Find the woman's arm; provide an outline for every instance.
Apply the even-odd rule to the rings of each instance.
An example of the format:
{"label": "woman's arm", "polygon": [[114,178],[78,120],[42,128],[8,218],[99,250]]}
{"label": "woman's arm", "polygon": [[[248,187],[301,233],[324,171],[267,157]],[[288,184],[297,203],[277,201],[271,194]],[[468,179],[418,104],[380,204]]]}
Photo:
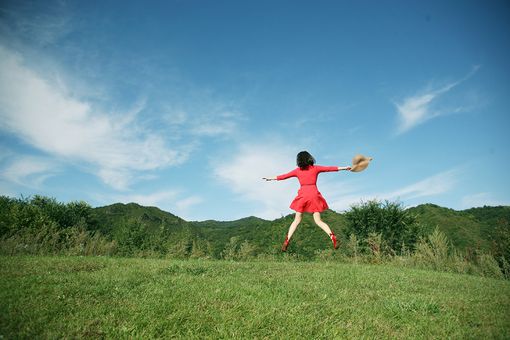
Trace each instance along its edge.
{"label": "woman's arm", "polygon": [[298,176],[296,174],[296,170],[298,169],[294,169],[288,173],[276,176],[277,177],[263,177],[263,179],[267,181],[276,180],[284,180],[288,178],[294,177]]}
{"label": "woman's arm", "polygon": [[349,166],[344,167],[336,166],[322,166],[318,165],[314,167],[318,170],[319,174],[321,172],[328,172],[345,170],[349,170],[352,168]]}

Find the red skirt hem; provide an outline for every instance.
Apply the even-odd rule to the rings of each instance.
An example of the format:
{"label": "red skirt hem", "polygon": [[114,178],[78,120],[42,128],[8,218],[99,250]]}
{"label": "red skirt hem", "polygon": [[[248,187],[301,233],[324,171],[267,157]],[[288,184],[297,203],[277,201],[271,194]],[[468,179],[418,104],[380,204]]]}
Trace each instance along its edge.
{"label": "red skirt hem", "polygon": [[318,191],[312,195],[308,194],[302,195],[298,194],[295,198],[290,205],[290,208],[295,211],[301,213],[306,212],[308,213],[321,212],[328,209],[329,207],[326,201]]}

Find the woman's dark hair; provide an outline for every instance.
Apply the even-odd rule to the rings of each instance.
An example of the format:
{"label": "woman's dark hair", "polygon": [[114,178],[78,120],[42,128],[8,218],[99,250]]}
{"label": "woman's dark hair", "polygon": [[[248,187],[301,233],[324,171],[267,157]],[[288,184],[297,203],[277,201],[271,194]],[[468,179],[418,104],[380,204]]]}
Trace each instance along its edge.
{"label": "woman's dark hair", "polygon": [[302,151],[297,154],[297,158],[296,160],[297,166],[303,170],[307,168],[310,166],[315,164],[315,160],[313,156],[309,153],[306,151]]}

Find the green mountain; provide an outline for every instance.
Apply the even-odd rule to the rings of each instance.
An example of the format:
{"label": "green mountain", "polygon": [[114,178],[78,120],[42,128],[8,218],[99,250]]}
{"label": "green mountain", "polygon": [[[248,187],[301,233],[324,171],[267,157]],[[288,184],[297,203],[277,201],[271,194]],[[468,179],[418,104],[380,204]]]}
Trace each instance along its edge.
{"label": "green mountain", "polygon": [[[144,207],[134,203],[126,204],[117,203],[112,205],[93,209],[93,214],[102,233],[106,235],[111,235],[135,222],[143,225],[146,232],[152,233],[163,230],[166,235],[173,235],[176,242],[185,236],[191,241],[200,240],[208,242],[215,255],[219,255],[230,239],[236,237],[240,242],[247,241],[259,251],[272,253],[277,252],[293,219],[293,215],[288,215],[284,217],[270,221],[252,216],[232,221],[186,221],[170,213],[161,210],[155,207]],[[446,234],[452,245],[460,249],[490,249],[494,228],[498,225],[510,223],[510,206],[473,208],[459,211],[430,204],[424,204],[409,209],[417,218],[427,234],[437,227]],[[306,214],[294,235],[290,250],[294,248],[304,257],[311,255],[318,250],[330,248],[329,239],[314,223],[311,215]],[[345,218],[343,214],[328,210],[322,214],[322,218],[345,243],[347,237],[343,232],[345,225]]]}
{"label": "green mountain", "polygon": [[[293,219],[293,214],[270,221],[251,216],[233,221],[188,221],[156,207],[145,207],[134,203],[124,204],[118,203],[102,207],[93,208],[85,202],[61,203],[52,198],[40,196],[17,199],[0,195],[0,245],[4,253],[16,253],[24,249],[29,253],[80,253],[86,246],[90,254],[112,253],[124,256],[158,256],[167,254],[179,257],[222,257],[226,254],[277,254]],[[474,208],[458,211],[431,204],[424,204],[406,210],[416,217],[422,230],[418,234],[428,234],[437,227],[447,236],[452,245],[461,250],[473,251],[478,249],[510,257],[510,206]],[[329,237],[316,226],[310,214],[305,214],[288,250],[292,255],[306,259],[314,257],[318,251],[332,249]],[[322,215],[322,219],[330,226],[342,243],[347,242],[347,214],[327,210]]]}
{"label": "green mountain", "polygon": [[125,204],[118,203],[102,207],[94,208],[92,214],[97,221],[98,229],[105,234],[110,234],[114,231],[116,226],[121,225],[125,222],[130,221],[138,221],[150,227],[150,229],[157,229],[163,227],[173,229],[180,229],[188,225],[188,222],[170,213],[164,211],[156,207],[148,207],[133,203]]}
{"label": "green mountain", "polygon": [[497,226],[510,223],[510,207],[506,206],[473,208],[460,211],[442,207],[432,204],[423,204],[408,210],[414,213],[427,232],[432,230],[437,227],[445,233],[454,246],[460,249],[490,249],[492,241],[494,237],[494,231]]}
{"label": "green mountain", "polygon": [[[247,241],[255,248],[256,252],[274,253],[278,252],[287,232],[289,226],[293,219],[293,214],[271,221],[266,220],[252,216],[232,221],[217,221],[213,220],[199,221],[186,221],[172,214],[155,207],[146,207],[133,203],[125,204],[117,203],[109,206],[94,208],[92,214],[97,227],[103,234],[117,239],[129,229],[137,228],[141,226],[144,232],[151,234],[158,233],[169,238],[171,243],[188,242],[191,248],[193,241],[208,242],[207,246],[214,256],[219,256],[231,238],[237,238],[240,243]],[[330,249],[329,237],[318,228],[314,223],[311,215],[306,215],[294,236],[290,250],[299,248],[299,256],[311,256],[319,249]],[[327,222],[337,235],[341,236],[345,223],[342,215],[330,210],[323,213],[322,218]]]}

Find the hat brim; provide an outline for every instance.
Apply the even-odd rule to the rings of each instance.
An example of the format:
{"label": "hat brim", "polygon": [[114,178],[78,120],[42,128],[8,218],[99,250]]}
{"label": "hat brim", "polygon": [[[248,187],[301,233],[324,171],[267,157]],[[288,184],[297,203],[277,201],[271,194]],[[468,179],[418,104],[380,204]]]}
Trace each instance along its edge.
{"label": "hat brim", "polygon": [[352,162],[351,171],[354,172],[359,172],[365,170],[368,166],[370,162],[372,159],[372,157],[367,157],[363,155],[358,154],[353,158]]}
{"label": "hat brim", "polygon": [[366,169],[368,166],[370,162],[369,160],[364,160],[352,166],[350,171],[353,172],[360,172]]}

